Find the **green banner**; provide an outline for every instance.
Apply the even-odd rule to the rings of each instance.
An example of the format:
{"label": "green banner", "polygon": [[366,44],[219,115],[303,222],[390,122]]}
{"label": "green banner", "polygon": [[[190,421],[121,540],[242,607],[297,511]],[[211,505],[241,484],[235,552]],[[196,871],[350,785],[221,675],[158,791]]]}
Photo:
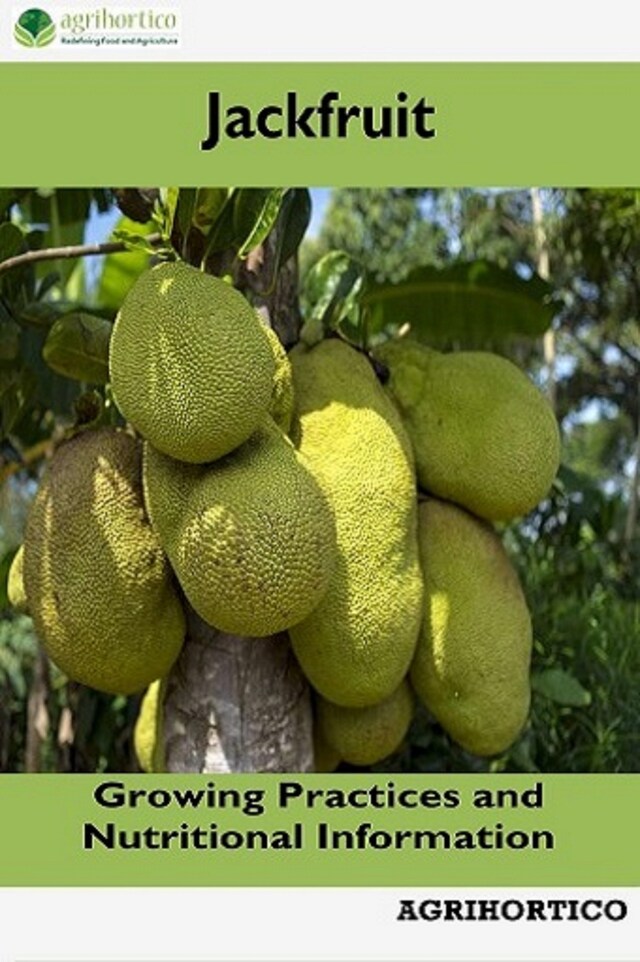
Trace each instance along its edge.
{"label": "green banner", "polygon": [[640,64],[526,64],[307,63],[219,64],[33,64],[0,64],[3,142],[0,183],[13,185],[186,184],[404,186],[510,186],[514,185],[593,186],[635,185],[639,178],[640,131],[628,108],[640,99]]}
{"label": "green banner", "polygon": [[495,776],[395,775],[368,776],[120,776],[3,776],[0,780],[0,886],[48,885],[340,886],[632,886],[640,884],[640,839],[636,828],[640,799],[640,776]]}

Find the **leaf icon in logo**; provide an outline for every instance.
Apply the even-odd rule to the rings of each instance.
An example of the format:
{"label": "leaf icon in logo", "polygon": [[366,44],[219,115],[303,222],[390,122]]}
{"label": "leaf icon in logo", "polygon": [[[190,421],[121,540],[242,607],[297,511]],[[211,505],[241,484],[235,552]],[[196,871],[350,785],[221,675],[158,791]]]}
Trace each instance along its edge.
{"label": "leaf icon in logo", "polygon": [[15,24],[14,31],[14,37],[18,43],[29,48],[35,46],[35,41],[32,35],[18,23]]}
{"label": "leaf icon in logo", "polygon": [[36,39],[36,47],[42,47],[46,46],[52,42],[55,36],[55,26],[53,23],[41,30]]}
{"label": "leaf icon in logo", "polygon": [[14,28],[14,37],[19,44],[28,47],[43,47],[52,42],[55,36],[55,24],[47,12],[37,8],[32,8],[22,13]]}

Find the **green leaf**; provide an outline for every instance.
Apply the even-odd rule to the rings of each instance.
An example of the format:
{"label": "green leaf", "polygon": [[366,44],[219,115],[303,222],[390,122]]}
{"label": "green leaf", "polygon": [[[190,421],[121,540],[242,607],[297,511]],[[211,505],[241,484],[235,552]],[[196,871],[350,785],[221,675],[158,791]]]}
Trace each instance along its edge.
{"label": "green leaf", "polygon": [[229,188],[199,188],[197,194],[192,223],[202,234],[206,236],[223,211],[229,196]]}
{"label": "green leaf", "polygon": [[17,226],[10,222],[6,221],[0,224],[0,263],[19,254],[26,252],[27,246],[24,234]]}
{"label": "green leaf", "polygon": [[212,255],[233,247],[236,236],[234,222],[235,193],[232,189],[228,195],[226,201],[209,231],[202,260],[203,264]]}
{"label": "green leaf", "polygon": [[78,383],[55,372],[43,359],[43,348],[48,333],[46,329],[30,325],[23,328],[21,342],[21,355],[33,378],[34,385],[32,403],[38,405],[45,411],[51,411],[60,416],[68,418],[70,410],[79,388]]}
{"label": "green leaf", "polygon": [[4,437],[11,432],[34,399],[38,387],[36,378],[32,371],[24,366],[17,367],[13,365],[7,368],[0,368],[0,411],[2,436]]}
{"label": "green leaf", "polygon": [[[149,254],[148,245],[134,250],[128,250],[124,252],[109,254],[105,259],[97,293],[97,305],[116,311],[119,309],[125,296],[135,281],[149,266]],[[134,226],[136,236],[140,236],[140,230],[151,232],[152,227],[147,228],[142,225],[135,224],[124,216],[118,221],[117,230],[130,235]]]}
{"label": "green leaf", "polygon": [[177,199],[171,233],[172,237],[177,233],[181,239],[186,237],[192,225],[196,207],[197,189],[193,188],[180,188]]}
{"label": "green leaf", "polygon": [[302,303],[306,320],[300,338],[306,343],[311,345],[331,331],[340,329],[357,340],[357,329],[359,313],[359,298],[365,274],[363,266],[343,251],[332,251],[319,260],[307,273],[302,293]]}
{"label": "green leaf", "polygon": [[533,753],[534,744],[531,731],[527,731],[523,736],[519,738],[509,751],[509,755],[512,762],[516,765],[518,769],[524,772],[538,772],[539,770],[534,758]]}
{"label": "green leaf", "polygon": [[134,233],[126,229],[115,228],[112,235],[115,241],[120,241],[125,245],[126,249],[125,253],[132,251],[136,251],[143,252],[149,255],[156,253],[157,249],[154,245],[150,244],[146,236],[138,232]]}
{"label": "green leaf", "polygon": [[50,271],[43,277],[38,285],[36,296],[36,300],[42,300],[60,281],[60,273],[57,271]]}
{"label": "green leaf", "polygon": [[[0,294],[5,300],[14,314],[18,313],[21,307],[25,302],[34,298],[35,294],[35,270],[33,264],[26,263],[0,273]],[[0,263],[22,254],[27,253],[30,248],[29,238],[15,225],[9,222],[0,223]]]}
{"label": "green leaf", "polygon": [[15,360],[18,355],[19,350],[20,328],[11,318],[0,316],[0,360],[5,361]]}
{"label": "green leaf", "polygon": [[280,209],[277,222],[277,243],[275,253],[275,260],[274,275],[276,276],[281,266],[287,262],[297,251],[304,237],[311,218],[311,201],[309,191],[305,188],[292,188],[285,193]]}
{"label": "green leaf", "polygon": [[560,668],[551,668],[533,674],[531,681],[532,689],[540,694],[561,705],[571,707],[588,707],[591,702],[591,695],[579,682],[574,676]]}
{"label": "green leaf", "polygon": [[19,317],[20,323],[30,324],[37,327],[48,328],[60,315],[60,310],[49,302],[37,300],[26,304],[20,313]]}
{"label": "green leaf", "polygon": [[248,188],[239,190],[235,196],[233,224],[238,248],[238,257],[245,258],[249,252],[259,246],[267,237],[276,223],[286,188],[276,188],[268,189]]}
{"label": "green leaf", "polygon": [[539,337],[550,326],[555,310],[550,301],[551,287],[536,275],[525,281],[514,272],[502,269],[484,260],[468,263],[459,263],[443,269],[419,267],[397,284],[369,282],[363,293],[362,304],[367,313],[369,329],[373,332],[392,331],[408,324],[411,336],[431,345],[454,342],[470,344],[496,343],[513,336]]}
{"label": "green leaf", "polygon": [[187,262],[196,264],[201,262],[204,248],[204,238],[212,226],[218,214],[222,211],[228,193],[226,189],[217,190],[211,189],[180,188],[170,239],[172,247]]}
{"label": "green leaf", "polygon": [[170,187],[160,190],[161,209],[164,214],[166,219],[165,224],[167,236],[170,233],[174,220],[180,192],[180,187]]}
{"label": "green leaf", "polygon": [[14,25],[14,39],[23,46],[28,47],[33,47],[37,45],[35,39],[19,22]]}
{"label": "green leaf", "polygon": [[52,23],[39,33],[35,41],[35,47],[43,47],[52,42],[55,36],[55,24]]}
{"label": "green leaf", "polygon": [[49,332],[43,348],[43,356],[47,364],[58,373],[75,380],[98,384],[106,383],[109,378],[108,360],[109,346],[112,325],[105,319],[82,313],[76,313],[62,317],[56,321]]}

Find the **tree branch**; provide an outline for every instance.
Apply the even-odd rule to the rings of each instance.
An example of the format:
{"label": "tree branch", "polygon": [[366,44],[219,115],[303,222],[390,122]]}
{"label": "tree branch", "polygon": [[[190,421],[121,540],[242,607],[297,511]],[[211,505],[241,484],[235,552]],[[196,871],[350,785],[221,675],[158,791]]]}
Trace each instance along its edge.
{"label": "tree branch", "polygon": [[[129,249],[123,240],[103,243],[80,245],[29,251],[7,259],[0,263],[0,274],[25,265],[52,260],[78,258],[124,252]],[[158,233],[148,235],[147,240],[154,247],[162,242],[162,236]]]}

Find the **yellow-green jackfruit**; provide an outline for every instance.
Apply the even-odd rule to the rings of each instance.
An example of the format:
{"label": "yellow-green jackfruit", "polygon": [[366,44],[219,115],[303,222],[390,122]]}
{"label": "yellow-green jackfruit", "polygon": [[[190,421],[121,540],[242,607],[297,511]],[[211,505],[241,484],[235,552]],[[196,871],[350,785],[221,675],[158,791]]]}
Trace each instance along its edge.
{"label": "yellow-green jackfruit", "polygon": [[335,523],[328,502],[292,443],[269,418],[249,441],[224,458],[206,466],[188,465],[169,458],[147,445],[145,456],[145,492],[149,513],[184,592],[197,613],[211,626],[232,634],[261,637],[281,632],[307,616],[325,593],[336,558]]}
{"label": "yellow-green jackfruit", "polygon": [[136,692],[169,671],[182,646],[185,632],[184,616],[162,548],[144,513],[141,480],[141,445],[124,431],[107,428],[81,433],[57,448],[43,478],[29,515],[25,537],[24,576],[30,611],[37,632],[51,658],[71,679],[100,690],[124,694]]}
{"label": "yellow-green jackfruit", "polygon": [[269,414],[286,435],[290,431],[294,405],[292,372],[288,356],[279,338],[272,328],[265,325],[265,328],[273,354],[275,363],[275,370]]}
{"label": "yellow-green jackfruit", "polygon": [[411,672],[412,683],[422,701],[453,739],[469,752],[481,756],[491,756],[506,750],[517,737],[526,720],[530,701],[529,671],[532,642],[531,620],[518,577],[498,537],[488,524],[452,504],[428,498],[419,508],[419,534],[425,589],[424,621]]}
{"label": "yellow-green jackfruit", "polygon": [[560,454],[559,431],[553,411],[543,395],[517,366],[503,357],[487,352],[474,351],[443,354],[416,342],[404,339],[388,343],[375,351],[376,357],[389,368],[388,390],[401,413],[414,447],[419,484],[429,493],[461,505],[480,517],[490,520],[507,520],[527,514],[547,495],[558,469]]}
{"label": "yellow-green jackfruit", "polygon": [[134,427],[160,451],[185,462],[204,463],[222,457],[245,441],[256,429],[271,402],[275,364],[268,337],[258,315],[239,292],[223,281],[182,263],[163,263],[142,274],[127,295],[115,323],[110,343],[110,377],[117,406]]}
{"label": "yellow-green jackfruit", "polygon": [[166,679],[158,679],[149,686],[143,697],[133,733],[134,749],[140,768],[146,773],[161,773],[166,770],[164,743],[164,708],[163,703],[166,687]]}
{"label": "yellow-green jackfruit", "polygon": [[24,556],[24,546],[21,545],[14,556],[9,570],[7,586],[7,595],[9,603],[16,612],[23,613],[28,613],[28,605],[24,583],[24,574],[23,570]]}
{"label": "yellow-green jackfruit", "polygon": [[319,693],[332,702],[349,707],[364,707],[386,699],[397,687],[407,671],[415,646],[421,617],[422,583],[419,567],[416,528],[416,490],[410,446],[397,413],[385,395],[364,355],[339,340],[328,340],[309,350],[297,347],[290,354],[294,377],[295,411],[292,435],[335,513],[339,556],[326,595],[315,610],[289,632],[294,650],[305,674]]}
{"label": "yellow-green jackfruit", "polygon": [[348,708],[337,706],[323,699],[318,699],[317,712],[319,732],[324,742],[337,753],[342,760],[357,766],[372,765],[392,754],[399,748],[406,735],[412,718],[414,703],[410,686],[404,679],[396,690],[383,701],[366,708]]}

